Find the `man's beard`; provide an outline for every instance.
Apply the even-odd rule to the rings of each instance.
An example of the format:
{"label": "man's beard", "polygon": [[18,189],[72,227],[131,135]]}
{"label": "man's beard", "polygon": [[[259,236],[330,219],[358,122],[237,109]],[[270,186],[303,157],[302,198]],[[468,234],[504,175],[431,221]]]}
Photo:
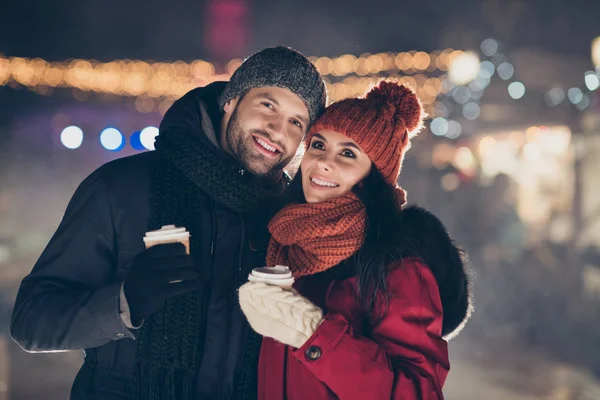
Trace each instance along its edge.
{"label": "man's beard", "polygon": [[230,150],[240,163],[244,169],[257,176],[269,176],[280,173],[293,157],[282,158],[270,160],[263,156],[257,155],[253,148],[255,145],[252,136],[253,133],[263,137],[274,143],[279,145],[282,149],[284,148],[281,144],[273,140],[267,132],[255,129],[248,132],[244,131],[237,119],[237,107],[232,114],[226,130],[226,140]]}

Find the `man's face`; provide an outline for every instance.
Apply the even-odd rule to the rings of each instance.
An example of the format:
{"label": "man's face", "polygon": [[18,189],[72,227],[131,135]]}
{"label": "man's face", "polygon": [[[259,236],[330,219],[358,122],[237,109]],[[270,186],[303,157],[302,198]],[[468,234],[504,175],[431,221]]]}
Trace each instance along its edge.
{"label": "man's face", "polygon": [[276,87],[251,88],[242,98],[238,96],[226,104],[224,108],[226,123],[225,140],[221,140],[221,144],[224,149],[238,159],[246,170],[258,176],[265,176],[279,172],[292,160],[302,139],[307,131],[309,123],[309,112],[301,98],[287,89]]}

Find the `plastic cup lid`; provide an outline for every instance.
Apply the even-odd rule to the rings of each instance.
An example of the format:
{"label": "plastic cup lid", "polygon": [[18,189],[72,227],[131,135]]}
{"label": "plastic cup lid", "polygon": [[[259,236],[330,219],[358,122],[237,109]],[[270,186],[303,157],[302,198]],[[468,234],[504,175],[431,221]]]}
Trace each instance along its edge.
{"label": "plastic cup lid", "polygon": [[177,227],[174,225],[166,225],[161,228],[162,229],[147,232],[145,236],[151,237],[156,236],[171,235],[176,234],[187,233],[186,228],[184,227]]}
{"label": "plastic cup lid", "polygon": [[277,279],[271,278],[272,279],[261,277],[255,276],[251,274],[249,274],[248,279],[249,281],[254,282],[260,282],[273,285],[280,286],[291,286],[293,285],[295,281],[293,277],[280,279],[282,278]]}
{"label": "plastic cup lid", "polygon": [[262,267],[253,269],[251,273],[252,276],[264,278],[271,280],[282,279],[287,279],[292,278],[292,274],[288,266],[281,266],[279,265],[274,267]]}

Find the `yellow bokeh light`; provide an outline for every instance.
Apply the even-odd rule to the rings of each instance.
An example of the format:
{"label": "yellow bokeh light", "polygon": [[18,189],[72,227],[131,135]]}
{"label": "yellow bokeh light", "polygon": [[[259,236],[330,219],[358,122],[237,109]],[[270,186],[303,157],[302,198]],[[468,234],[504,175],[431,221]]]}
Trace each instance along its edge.
{"label": "yellow bokeh light", "polygon": [[476,163],[475,157],[473,155],[470,149],[466,147],[460,147],[456,152],[454,159],[454,164],[461,170],[468,173],[473,171],[475,167]]}
{"label": "yellow bokeh light", "polygon": [[146,80],[141,74],[137,73],[129,73],[125,78],[123,82],[123,86],[125,91],[129,94],[133,96],[138,96],[144,93],[146,89]]}
{"label": "yellow bokeh light", "polygon": [[518,149],[519,149],[523,146],[525,142],[525,138],[523,133],[519,131],[512,131],[508,136],[507,141],[511,144],[513,148]]}
{"label": "yellow bokeh light", "polygon": [[152,69],[150,65],[146,62],[142,61],[137,61],[139,62],[134,62],[132,65],[132,71],[138,73],[149,76],[152,72]]}
{"label": "yellow bokeh light", "polygon": [[540,128],[536,126],[532,126],[526,130],[526,138],[527,142],[531,142],[536,141],[541,133],[541,129]]}
{"label": "yellow bokeh light", "polygon": [[332,85],[329,87],[331,99],[333,101],[338,101],[343,99],[347,97],[348,93],[348,86],[343,83],[336,83]]}
{"label": "yellow bokeh light", "polygon": [[191,68],[192,74],[196,77],[209,77],[215,74],[215,70],[214,65],[208,62],[199,60],[193,62]]}
{"label": "yellow bokeh light", "polygon": [[384,66],[384,62],[380,55],[373,55],[368,57],[368,59],[367,59],[369,63],[370,73],[376,74],[381,72],[383,70]]}
{"label": "yellow bokeh light", "polygon": [[406,71],[410,70],[413,66],[413,58],[411,54],[409,53],[403,52],[405,53],[398,53],[398,54],[395,58],[395,63],[398,69],[402,71]]}
{"label": "yellow bokeh light", "polygon": [[33,85],[36,77],[35,73],[35,69],[32,63],[26,59],[20,58],[11,63],[11,69],[12,75],[14,80],[23,85],[28,86]]}
{"label": "yellow bokeh light", "polygon": [[243,60],[238,58],[230,60],[227,65],[227,70],[230,75],[234,75],[233,74],[239,67],[243,62]]}
{"label": "yellow bokeh light", "polygon": [[413,58],[412,54],[408,53],[406,53],[405,52],[403,61],[405,66],[405,70],[409,70],[413,68]]}
{"label": "yellow bokeh light", "polygon": [[429,54],[430,60],[429,67],[428,65],[427,71],[431,72],[435,71],[438,67],[437,66],[437,60],[439,55],[439,51],[435,51]]}
{"label": "yellow bokeh light", "polygon": [[450,145],[446,143],[440,143],[434,147],[432,154],[432,164],[435,168],[440,169],[444,168],[451,162],[455,152],[454,148]]}
{"label": "yellow bokeh light", "polygon": [[109,70],[102,73],[101,83],[102,81],[101,87],[103,88],[102,92],[113,93],[115,94],[120,93],[122,85],[122,80],[121,76],[118,72]]}
{"label": "yellow bokeh light", "polygon": [[357,85],[360,81],[360,78],[359,78],[352,76],[347,78],[346,78],[342,81],[345,83],[351,86]]}
{"label": "yellow bokeh light", "polygon": [[428,78],[426,75],[422,74],[415,74],[417,75],[413,75],[413,77],[415,81],[417,86],[423,86],[427,80]]}
{"label": "yellow bokeh light", "polygon": [[439,94],[439,92],[436,87],[436,85],[431,82],[429,81],[431,80],[427,80],[424,84],[423,86],[425,93],[430,96],[435,97]]}
{"label": "yellow bokeh light", "polygon": [[155,97],[160,97],[165,96],[170,84],[170,80],[166,74],[158,74],[153,77],[148,88],[148,95]]}
{"label": "yellow bokeh light", "polygon": [[530,142],[532,143],[528,143],[524,146],[523,153],[524,155],[526,160],[530,162],[538,162],[541,156],[540,150],[536,143],[534,142]]}
{"label": "yellow bokeh light", "polygon": [[596,66],[600,67],[600,36],[593,40],[591,48],[592,48],[592,60]]}
{"label": "yellow bokeh light", "polygon": [[[426,114],[426,118],[424,119],[429,119],[433,117],[431,117],[434,113],[435,101],[431,102],[433,103],[428,104],[424,104],[423,107],[424,113]],[[417,134],[416,139],[423,139],[427,136],[423,135],[418,135]]]}
{"label": "yellow bokeh light", "polygon": [[416,89],[418,85],[417,84],[416,79],[411,76],[404,76],[399,79],[399,83],[410,87],[414,89]]}
{"label": "yellow bokeh light", "polygon": [[431,57],[427,53],[423,52],[417,52],[413,57],[413,64],[414,68],[421,70],[426,70],[429,66],[431,61]]}
{"label": "yellow bokeh light", "polygon": [[6,84],[9,80],[11,75],[10,68],[10,64],[9,60],[4,58],[0,58],[0,85],[2,85]]}
{"label": "yellow bokeh light", "polygon": [[460,177],[455,173],[446,173],[441,179],[440,183],[442,187],[445,191],[453,191],[458,189],[460,185]]}
{"label": "yellow bokeh light", "polygon": [[344,55],[333,60],[333,69],[332,74],[336,76],[343,76],[352,72],[355,59],[355,57],[348,55]]}
{"label": "yellow bokeh light", "polygon": [[333,62],[330,58],[326,57],[321,57],[316,61],[315,65],[319,72],[326,75],[330,74],[333,68]]}
{"label": "yellow bokeh light", "polygon": [[370,62],[368,58],[360,57],[355,61],[354,66],[354,71],[357,75],[362,76],[369,74],[370,70]]}
{"label": "yellow bokeh light", "polygon": [[155,106],[155,102],[154,99],[147,97],[137,97],[135,101],[135,106],[136,110],[142,113],[149,113],[153,111]]}
{"label": "yellow bokeh light", "polygon": [[568,151],[571,138],[571,132],[569,128],[565,126],[559,127],[548,128],[544,127],[541,131],[537,138],[537,141],[540,151],[546,154],[557,155],[563,154]]}
{"label": "yellow bokeh light", "polygon": [[449,66],[449,77],[452,82],[458,85],[464,85],[470,82],[476,78],[480,70],[480,61],[478,55],[474,52],[469,52],[455,51],[450,55]]}
{"label": "yellow bokeh light", "polygon": [[493,153],[496,148],[497,143],[495,138],[488,136],[486,136],[480,140],[478,148],[480,156],[484,158],[490,154]]}
{"label": "yellow bokeh light", "polygon": [[63,69],[56,67],[51,67],[46,69],[42,78],[42,83],[52,87],[57,87],[62,83],[63,77]]}
{"label": "yellow bokeh light", "polygon": [[428,78],[423,84],[427,89],[427,91],[430,95],[435,96],[439,95],[441,91],[441,80],[437,78]]}
{"label": "yellow bokeh light", "polygon": [[175,74],[180,77],[186,77],[190,75],[190,65],[182,61],[177,61],[173,64],[175,69]]}
{"label": "yellow bokeh light", "polygon": [[391,55],[387,53],[380,53],[379,55],[383,63],[383,68],[384,70],[389,71],[396,68],[395,67],[394,59]]}

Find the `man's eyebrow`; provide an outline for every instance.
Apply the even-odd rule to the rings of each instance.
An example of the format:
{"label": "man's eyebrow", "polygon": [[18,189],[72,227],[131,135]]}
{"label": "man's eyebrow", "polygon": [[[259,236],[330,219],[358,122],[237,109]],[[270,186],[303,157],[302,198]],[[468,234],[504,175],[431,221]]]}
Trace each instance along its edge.
{"label": "man's eyebrow", "polygon": [[277,100],[267,93],[261,93],[256,96],[259,97],[260,97],[268,100],[272,102],[277,106],[279,106],[279,102]]}
{"label": "man's eyebrow", "polygon": [[306,121],[306,118],[299,114],[298,114],[294,117],[298,119],[305,124],[305,127],[308,127],[309,123],[307,119]]}
{"label": "man's eyebrow", "polygon": [[[261,93],[256,96],[267,100],[268,100],[275,104],[275,105],[279,107],[280,105],[279,103],[274,97],[267,93]],[[303,116],[299,114],[295,114],[294,118],[298,119],[302,122],[308,127],[309,123],[307,119]]]}

